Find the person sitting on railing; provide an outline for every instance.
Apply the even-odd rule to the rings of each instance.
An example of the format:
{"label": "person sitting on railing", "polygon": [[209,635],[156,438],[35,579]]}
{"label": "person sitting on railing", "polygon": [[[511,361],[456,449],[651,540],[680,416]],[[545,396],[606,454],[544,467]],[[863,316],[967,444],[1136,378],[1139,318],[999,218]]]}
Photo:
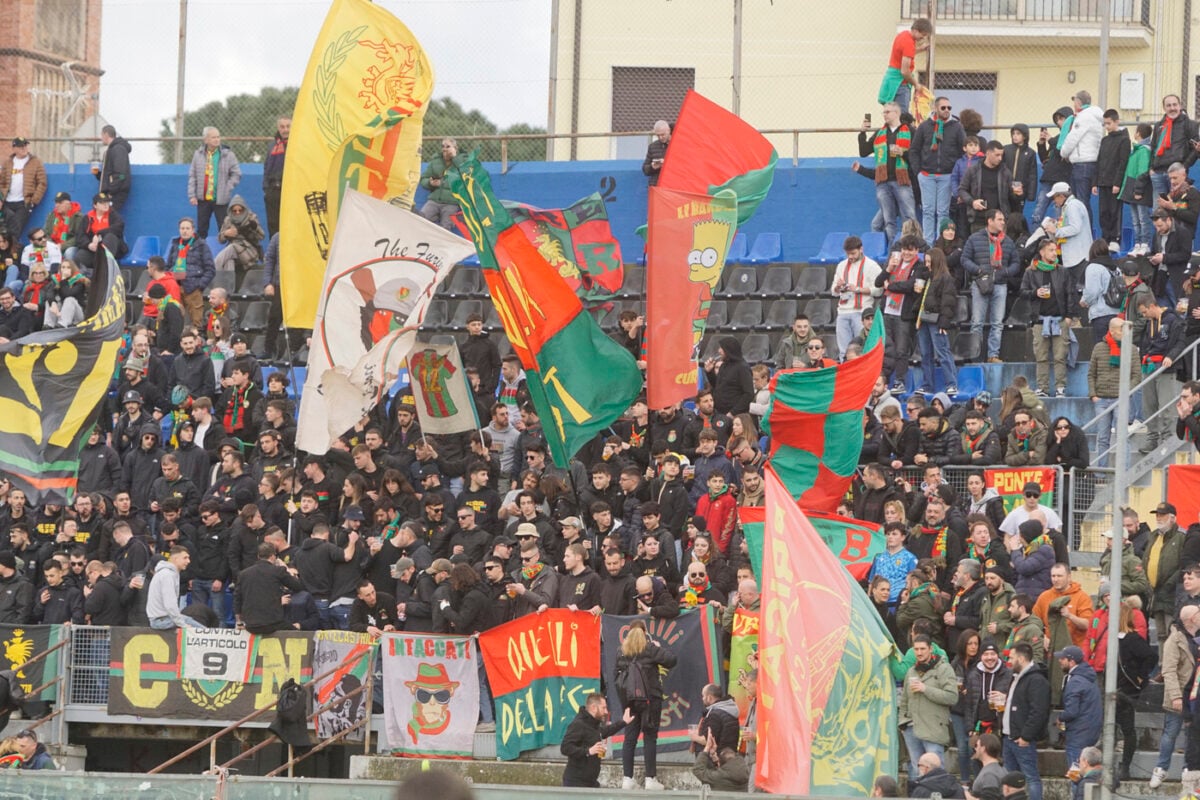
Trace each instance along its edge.
{"label": "person sitting on railing", "polygon": [[1142,392],[1143,408],[1148,417],[1146,439],[1139,450],[1143,456],[1150,454],[1169,437],[1169,411],[1155,416],[1175,394],[1175,376],[1168,371],[1183,350],[1185,343],[1184,333],[1186,324],[1172,309],[1159,305],[1155,300],[1143,300],[1138,309],[1140,314],[1148,320],[1140,345],[1143,379],[1151,376],[1161,368],[1165,369],[1145,383]]}

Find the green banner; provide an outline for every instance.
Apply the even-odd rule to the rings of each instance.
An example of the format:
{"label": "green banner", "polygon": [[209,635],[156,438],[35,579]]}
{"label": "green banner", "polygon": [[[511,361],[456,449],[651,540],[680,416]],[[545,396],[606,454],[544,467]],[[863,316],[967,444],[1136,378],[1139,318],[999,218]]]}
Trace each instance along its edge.
{"label": "green banner", "polygon": [[[63,628],[59,625],[38,625],[21,626],[0,624],[0,652],[4,653],[0,664],[0,669],[15,671],[19,686],[27,693],[53,679],[58,673],[59,656],[63,650],[56,651],[28,667],[23,666],[29,659],[42,653],[63,640]],[[26,700],[56,701],[59,687],[55,684]]]}
{"label": "green banner", "polygon": [[[885,551],[885,539],[880,525],[837,515],[806,511],[807,517],[821,538],[841,561],[856,580],[864,580],[876,555]],[[761,507],[744,507],[738,509],[740,522],[747,541],[751,563],[756,576],[762,576],[764,524],[765,510]]]}

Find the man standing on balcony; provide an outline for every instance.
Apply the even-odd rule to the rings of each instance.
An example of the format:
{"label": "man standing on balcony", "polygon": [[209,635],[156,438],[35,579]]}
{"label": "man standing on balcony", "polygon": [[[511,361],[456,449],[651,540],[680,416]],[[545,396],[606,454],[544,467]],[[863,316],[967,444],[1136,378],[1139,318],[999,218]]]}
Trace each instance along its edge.
{"label": "man standing on balcony", "polygon": [[934,102],[935,113],[919,125],[913,135],[909,158],[912,169],[918,176],[923,208],[922,228],[928,245],[932,246],[937,236],[941,221],[949,218],[951,174],[956,162],[963,154],[965,134],[959,121],[951,117],[952,105],[946,97],[937,97]]}
{"label": "man standing on balcony", "polygon": [[913,88],[919,85],[915,69],[916,52],[927,50],[933,30],[931,22],[924,17],[914,20],[909,31],[903,31],[897,34],[893,40],[888,67],[883,78],[878,96],[878,102],[883,105],[894,101],[902,111],[909,111]]}
{"label": "man standing on balcony", "polygon": [[1100,108],[1091,105],[1091,94],[1085,90],[1079,90],[1071,99],[1075,114],[1065,122],[1059,138],[1059,154],[1072,165],[1070,183],[1074,195],[1085,202],[1090,226],[1092,219],[1090,200],[1097,176],[1097,164],[1101,141],[1104,135],[1103,113]]}
{"label": "man standing on balcony", "polygon": [[1167,193],[1169,185],[1168,168],[1177,161],[1189,167],[1197,159],[1197,153],[1191,144],[1198,136],[1196,123],[1192,121],[1182,109],[1180,97],[1175,94],[1168,94],[1162,100],[1164,115],[1154,127],[1150,142],[1151,156],[1151,181],[1155,197]]}

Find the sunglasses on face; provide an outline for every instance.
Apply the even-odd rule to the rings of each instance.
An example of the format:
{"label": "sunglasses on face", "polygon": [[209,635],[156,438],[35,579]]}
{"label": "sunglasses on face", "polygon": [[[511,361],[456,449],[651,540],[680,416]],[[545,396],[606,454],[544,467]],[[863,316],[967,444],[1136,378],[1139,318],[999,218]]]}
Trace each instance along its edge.
{"label": "sunglasses on face", "polygon": [[817,350],[824,349],[823,345],[819,344],[809,344],[806,349],[813,350]]}
{"label": "sunglasses on face", "polygon": [[423,689],[417,689],[415,694],[416,698],[419,703],[428,703],[431,699],[443,704],[448,703],[450,696],[450,690],[440,690],[431,692]]}
{"label": "sunglasses on face", "polygon": [[705,573],[695,572],[697,573],[688,573],[688,577],[692,579],[705,577]]}
{"label": "sunglasses on face", "polygon": [[1069,426],[1064,425],[1060,425],[1055,427],[1055,430],[1067,431],[1069,430]]}
{"label": "sunglasses on face", "polygon": [[474,516],[472,515],[457,515],[457,519],[460,521],[470,519]]}
{"label": "sunglasses on face", "polygon": [[428,509],[429,513],[437,513],[439,514],[444,512],[444,507],[430,507]]}
{"label": "sunglasses on face", "polygon": [[1039,494],[1031,492],[1026,492],[1025,495],[1026,498],[1039,498],[1040,496]]}
{"label": "sunglasses on face", "polygon": [[35,244],[39,244],[45,242],[45,237],[31,237],[31,242]]}
{"label": "sunglasses on face", "polygon": [[949,111],[953,109],[950,105],[946,105],[944,106],[939,106],[939,110],[944,111]]}

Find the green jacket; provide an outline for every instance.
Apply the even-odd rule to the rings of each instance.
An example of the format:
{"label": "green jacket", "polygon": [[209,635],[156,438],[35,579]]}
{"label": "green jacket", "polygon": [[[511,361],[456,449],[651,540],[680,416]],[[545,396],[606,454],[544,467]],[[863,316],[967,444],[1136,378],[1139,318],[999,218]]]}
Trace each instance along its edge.
{"label": "green jacket", "polygon": [[1034,662],[1045,664],[1044,634],[1045,636],[1044,625],[1041,619],[1031,613],[1025,620],[1012,623],[1013,627],[1005,647],[1005,656],[1009,653],[1014,645],[1021,642],[1027,643],[1033,648]]}
{"label": "green jacket", "polygon": [[[902,681],[916,661],[915,653],[910,649],[900,658],[893,658],[889,660],[894,680],[898,682]],[[941,658],[950,660],[945,650],[935,642],[931,647],[934,653]]]}
{"label": "green jacket", "polygon": [[[420,180],[420,186],[429,192],[428,200],[443,204],[458,205],[457,201],[452,194],[449,181],[445,178],[446,174],[452,167],[456,170],[463,162],[464,156],[456,155],[452,160],[451,164],[447,164],[440,154],[424,166]],[[441,184],[435,187],[430,183],[431,179],[441,179]]]}
{"label": "green jacket", "polygon": [[[959,697],[957,678],[948,660],[942,657],[936,657],[936,664],[922,675],[915,664],[906,674],[899,707],[899,721],[901,725],[911,722],[914,733],[919,740],[946,745],[951,743],[950,709],[957,701]],[[913,679],[919,679],[926,685],[923,692],[912,692],[911,687]]]}
{"label": "green jacket", "polygon": [[729,760],[725,765],[715,766],[707,753],[702,751],[698,754],[692,771],[699,781],[717,791],[731,791],[746,792],[750,776],[749,768],[745,758],[739,753]]}
{"label": "green jacket", "polygon": [[[1126,597],[1138,595],[1145,603],[1150,596],[1152,590],[1141,559],[1134,552],[1131,544],[1127,543],[1123,549],[1121,563],[1121,596]],[[1108,576],[1111,563],[1111,550],[1106,550],[1100,557],[1100,574],[1103,579]]]}
{"label": "green jacket", "polygon": [[896,618],[897,629],[904,641],[907,650],[909,632],[914,621],[923,618],[931,621],[934,631],[932,637],[937,644],[944,647],[946,643],[944,627],[944,615],[948,605],[941,599],[938,587],[934,584],[924,584],[911,592],[908,602],[899,607]]}
{"label": "green jacket", "polygon": [[[1088,397],[1098,397],[1104,399],[1114,399],[1119,397],[1120,374],[1119,365],[1112,365],[1109,347],[1104,339],[1094,345],[1089,363],[1088,374]],[[1140,356],[1135,345],[1129,359],[1130,387],[1136,386],[1141,381],[1140,364]]]}
{"label": "green jacket", "polygon": [[[1011,585],[1005,581],[998,595],[987,595],[981,609],[980,637],[982,641],[990,638],[1000,647],[1006,642],[1013,626],[1008,608],[1015,591]],[[993,622],[997,623],[995,632],[989,631],[989,625]]]}
{"label": "green jacket", "polygon": [[[1175,525],[1164,534],[1154,531],[1143,553],[1142,561],[1152,593],[1149,613],[1160,611],[1170,613],[1174,612],[1176,591],[1180,580],[1181,566],[1180,562],[1184,533]],[[1162,538],[1156,573],[1151,581],[1150,576],[1155,573],[1151,568],[1151,559],[1156,543]]]}

